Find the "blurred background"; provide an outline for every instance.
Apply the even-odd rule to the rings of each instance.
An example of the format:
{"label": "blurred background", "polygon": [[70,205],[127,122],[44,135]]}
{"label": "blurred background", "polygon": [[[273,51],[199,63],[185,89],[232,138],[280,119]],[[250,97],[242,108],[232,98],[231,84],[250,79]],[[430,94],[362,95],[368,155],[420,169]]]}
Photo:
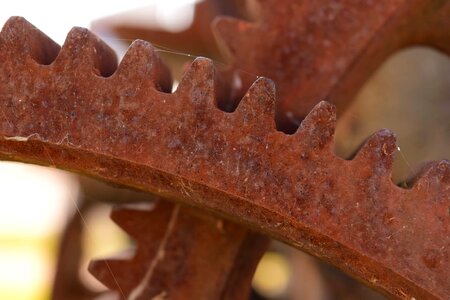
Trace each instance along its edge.
{"label": "blurred background", "polygon": [[[69,245],[78,240],[82,240],[81,267],[78,267],[77,253],[73,254],[76,279],[66,278],[96,290],[104,289],[86,270],[88,260],[95,257],[109,256],[127,247],[130,243],[128,238],[109,218],[110,204],[119,199],[149,199],[149,195],[112,187],[94,180],[53,169],[10,162],[0,162],[0,299],[49,299],[57,266],[58,251],[72,255],[59,246],[62,236]],[[430,48],[416,47],[403,50],[391,56],[362,88],[352,106],[339,118],[336,136],[335,153],[342,157],[349,157],[368,136],[381,128],[390,128],[397,134],[399,149],[396,157],[393,181],[402,183],[413,170],[426,161],[450,157],[450,58]],[[120,58],[134,39],[140,38],[154,43],[167,64],[171,67],[176,84],[185,65],[199,55],[213,58],[218,65],[226,66],[227,62],[221,55],[213,39],[209,24],[216,15],[246,17],[245,1],[180,0],[160,1],[144,0],[74,2],[41,0],[37,1],[14,0],[1,4],[0,25],[11,15],[21,15],[60,44],[64,42],[65,36],[73,25],[90,28],[116,50]],[[258,267],[253,283],[255,299],[385,299],[381,295],[361,285],[340,272],[308,255],[275,242]]]}

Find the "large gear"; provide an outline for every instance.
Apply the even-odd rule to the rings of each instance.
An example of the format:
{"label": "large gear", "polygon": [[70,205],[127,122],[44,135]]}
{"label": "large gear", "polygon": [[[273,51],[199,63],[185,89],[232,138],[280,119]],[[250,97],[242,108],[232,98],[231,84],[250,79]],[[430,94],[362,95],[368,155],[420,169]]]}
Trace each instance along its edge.
{"label": "large gear", "polygon": [[450,261],[447,250],[450,245],[449,207],[450,203],[450,172],[448,160],[429,164],[411,183],[409,190],[394,186],[390,179],[395,140],[392,133],[382,130],[370,138],[352,160],[346,161],[335,156],[332,151],[335,116],[334,107],[324,102],[319,103],[307,116],[295,134],[287,135],[276,130],[274,118],[275,94],[273,82],[261,77],[250,88],[233,114],[216,109],[217,101],[224,88],[218,85],[212,63],[206,59],[197,59],[186,72],[175,93],[168,93],[170,82],[166,69],[148,44],[139,40],[132,45],[117,69],[114,56],[108,47],[84,29],[74,29],[69,35],[62,49],[21,18],[13,18],[5,25],[0,36],[0,112],[0,154],[3,158],[56,166],[90,175],[115,183],[151,192],[172,200],[205,209],[306,251],[337,266],[375,288],[402,299],[445,298],[450,292],[448,284]]}
{"label": "large gear", "polygon": [[[450,54],[450,36],[449,29],[450,3],[446,1],[422,0],[391,0],[369,1],[350,0],[332,1],[328,0],[308,1],[286,0],[282,2],[275,0],[256,0],[251,10],[257,19],[254,23],[229,17],[220,17],[215,20],[213,28],[225,51],[232,60],[231,68],[223,74],[232,82],[234,77],[241,76],[241,92],[234,92],[235,95],[242,95],[251,83],[248,76],[242,76],[242,70],[273,79],[277,87],[277,121],[283,130],[293,132],[300,122],[320,100],[330,101],[341,111],[346,108],[360,88],[374,71],[387,57],[400,49],[417,44],[432,46]],[[235,103],[241,99],[237,96]]]}

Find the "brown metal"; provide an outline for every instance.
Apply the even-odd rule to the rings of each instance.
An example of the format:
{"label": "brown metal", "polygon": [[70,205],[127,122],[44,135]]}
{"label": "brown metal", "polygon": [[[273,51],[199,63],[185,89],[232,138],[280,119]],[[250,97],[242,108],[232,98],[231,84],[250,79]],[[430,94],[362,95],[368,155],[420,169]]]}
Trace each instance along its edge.
{"label": "brown metal", "polygon": [[[360,88],[379,65],[390,55],[402,48],[419,44],[435,47],[450,54],[450,2],[438,0],[385,0],[371,1],[349,0],[332,1],[328,0],[310,1],[287,0],[282,2],[275,0],[258,0],[253,2],[257,3],[254,15],[259,15],[259,20],[253,23],[228,17],[219,17],[213,25],[215,32],[225,51],[232,60],[232,65],[225,75],[232,82],[239,82],[237,95],[243,94],[252,83],[240,70],[273,79],[277,87],[277,122],[280,128],[293,133],[302,120],[318,102],[325,100],[335,104],[340,112],[352,101]],[[240,100],[239,96],[235,100],[235,105]]]}
{"label": "brown metal", "polygon": [[57,46],[36,29],[20,18],[12,18],[4,27],[0,36],[0,154],[2,158],[55,166],[83,173],[115,183],[136,188],[216,213],[301,249],[329,262],[373,287],[400,299],[445,299],[449,293],[450,260],[448,250],[450,246],[450,164],[446,160],[430,164],[412,181],[410,189],[403,189],[391,183],[390,174],[396,145],[394,135],[385,129],[371,136],[351,161],[337,158],[332,151],[335,116],[335,109],[325,102],[319,103],[305,119],[295,134],[287,135],[275,130],[274,113],[274,84],[263,77],[254,83],[233,114],[216,109],[216,92],[213,66],[208,59],[197,59],[191,66],[173,94],[167,92],[170,87],[166,74],[149,44],[138,40],[132,45],[117,69],[112,54],[103,43],[83,29],[73,29],[59,53]]}
{"label": "brown metal", "polygon": [[133,20],[132,14],[126,12],[121,15],[117,15],[103,18],[93,22],[90,29],[101,36],[112,36],[127,40],[132,41],[138,38],[152,42],[155,45],[188,53],[191,55],[200,55],[215,58],[219,58],[219,50],[216,43],[213,43],[214,39],[210,24],[217,15],[238,16],[240,9],[239,0],[228,1],[216,0],[209,0],[205,1],[201,1],[195,4],[193,20],[189,27],[179,32],[170,32],[152,24],[151,18],[157,13],[155,8],[152,12],[152,7],[148,6],[148,22],[137,25],[135,21],[130,24],[129,20]]}
{"label": "brown metal", "polygon": [[201,213],[196,210],[163,201],[158,201],[155,208],[141,203],[138,208],[116,208],[111,214],[112,219],[137,241],[137,251],[128,259],[110,259],[91,262],[89,270],[108,287],[114,290],[125,299],[153,299],[158,296],[164,299],[248,299],[253,273],[260,258],[267,247],[268,240],[264,237],[249,231],[236,224]]}
{"label": "brown metal", "polygon": [[70,300],[82,300],[93,299],[100,294],[87,289],[81,281],[79,276],[79,272],[83,251],[82,242],[83,228],[85,224],[83,222],[83,217],[92,207],[92,202],[81,200],[77,205],[78,209],[71,217],[67,223],[61,239],[57,264],[54,279],[51,299],[56,300],[61,300],[65,299]]}

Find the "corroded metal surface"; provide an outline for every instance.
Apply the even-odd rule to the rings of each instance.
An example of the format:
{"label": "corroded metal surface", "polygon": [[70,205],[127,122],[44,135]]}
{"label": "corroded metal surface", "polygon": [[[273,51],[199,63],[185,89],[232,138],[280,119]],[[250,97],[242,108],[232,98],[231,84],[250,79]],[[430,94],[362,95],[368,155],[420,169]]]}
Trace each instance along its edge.
{"label": "corroded metal surface", "polygon": [[276,131],[274,117],[275,95],[273,83],[262,77],[254,83],[232,114],[216,109],[217,83],[211,61],[198,58],[187,71],[175,92],[169,94],[170,81],[149,44],[138,40],[133,44],[115,71],[115,60],[103,43],[83,29],[74,29],[58,54],[58,47],[21,18],[7,22],[0,36],[0,155],[4,158],[55,166],[84,173],[116,183],[151,192],[173,200],[206,209],[293,245],[331,263],[375,288],[402,299],[445,298],[449,293],[450,260],[448,250],[450,246],[450,168],[447,160],[429,164],[411,183],[411,189],[401,189],[391,182],[390,173],[396,145],[394,135],[385,129],[371,136],[351,161],[344,161],[331,152],[336,110],[325,102],[319,103],[305,119],[295,134],[289,135]]}
{"label": "corroded metal surface", "polygon": [[137,241],[137,249],[130,259],[113,259],[93,261],[89,267],[90,271],[108,287],[114,290],[125,299],[152,299],[158,296],[164,299],[248,299],[253,273],[260,258],[266,249],[268,240],[264,237],[250,232],[238,225],[215,217],[200,214],[195,210],[170,203],[161,201],[156,203],[156,207],[146,207],[142,204],[136,208],[116,208],[112,213],[112,219]]}
{"label": "corroded metal surface", "polygon": [[428,45],[450,53],[450,2],[437,0],[387,0],[371,1],[349,0],[332,1],[328,0],[310,1],[287,0],[282,2],[275,0],[258,0],[256,5],[260,20],[254,23],[227,17],[219,17],[215,22],[214,27],[216,34],[224,49],[233,60],[231,69],[225,74],[231,81],[240,83],[237,87],[243,89],[238,95],[244,93],[251,83],[245,76],[240,78],[240,70],[272,78],[276,82],[278,99],[277,112],[277,120],[283,130],[292,131],[318,102],[325,100],[334,104],[342,111],[352,99],[361,86],[378,66],[390,55],[401,48],[418,44]]}

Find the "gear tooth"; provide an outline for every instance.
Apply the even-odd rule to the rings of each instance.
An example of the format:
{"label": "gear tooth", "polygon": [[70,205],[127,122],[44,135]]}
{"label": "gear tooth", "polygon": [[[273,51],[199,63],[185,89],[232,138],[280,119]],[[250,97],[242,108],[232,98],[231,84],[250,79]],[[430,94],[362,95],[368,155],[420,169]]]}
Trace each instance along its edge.
{"label": "gear tooth", "polygon": [[[130,265],[130,260],[124,259],[115,259],[111,258],[107,259],[102,259],[89,261],[88,270],[93,276],[107,287],[112,290],[118,290],[117,282],[127,282],[127,277],[129,277]],[[120,286],[120,289],[124,289],[125,287]]]}
{"label": "gear tooth", "polygon": [[121,206],[115,206],[111,214],[111,218],[135,238],[137,247],[130,248],[111,258],[95,260],[91,261],[88,268],[89,272],[96,278],[112,290],[119,291],[124,295],[128,295],[136,286],[136,282],[139,282],[144,275],[147,268],[146,264],[154,259],[157,255],[158,247],[167,231],[167,227],[174,212],[174,204],[164,201],[158,201],[153,203],[145,202],[128,204]]}
{"label": "gear tooth", "polygon": [[413,176],[408,181],[408,186],[412,186],[412,188],[416,190],[420,190],[427,189],[431,191],[434,190],[442,190],[446,192],[448,202],[450,202],[450,161],[446,160],[439,161],[430,162],[426,164]]}
{"label": "gear tooth", "polygon": [[212,60],[208,58],[202,57],[197,57],[191,64],[184,73],[180,82],[177,90],[191,89],[200,85],[205,85],[205,84],[209,87],[213,87],[214,85],[215,68]]}
{"label": "gear tooth", "polygon": [[2,49],[2,51],[7,51],[11,53],[11,57],[15,60],[21,62],[25,61],[25,57],[29,55],[34,60],[38,63],[46,65],[51,64],[57,56],[60,50],[60,46],[46,35],[22,17],[10,17],[4,25],[0,34],[1,38],[1,43],[6,46],[6,49]]}
{"label": "gear tooth", "polygon": [[31,34],[32,35],[38,32],[42,33],[33,25],[24,18],[19,16],[12,16],[7,20],[3,26],[0,34],[3,39],[7,39],[13,44],[19,47],[23,47],[25,43],[27,45]]}
{"label": "gear tooth", "polygon": [[354,161],[360,164],[361,163],[368,166],[372,166],[372,171],[379,175],[386,174],[390,174],[392,170],[392,166],[394,158],[394,153],[397,148],[395,134],[391,131],[387,129],[383,129],[378,131],[372,135],[365,141],[357,152]]}
{"label": "gear tooth", "polygon": [[321,101],[315,106],[302,122],[294,135],[296,139],[300,140],[304,147],[310,151],[316,151],[327,147],[331,152],[336,123],[336,108],[331,104],[325,101]]}
{"label": "gear tooth", "polygon": [[254,82],[240,102],[235,112],[238,117],[243,119],[244,125],[251,124],[259,124],[256,126],[260,127],[260,124],[264,124],[263,129],[275,129],[275,89],[275,85],[273,81],[264,77],[260,77]]}
{"label": "gear tooth", "polygon": [[[147,202],[122,205],[118,205],[114,206],[111,212],[110,217],[113,221],[132,237],[135,238],[142,236],[142,229],[147,228],[149,223],[151,224],[155,222],[160,223],[158,224],[166,223],[169,218],[173,208],[173,204],[166,201],[158,201],[154,203]],[[154,230],[155,236],[157,235],[155,232],[160,230],[160,228],[153,228],[150,230]]]}
{"label": "gear tooth", "polygon": [[241,45],[241,38],[245,32],[254,27],[252,23],[230,17],[218,17],[214,19],[212,25],[212,29],[218,43],[226,56],[230,58],[235,56],[239,49]]}
{"label": "gear tooth", "polygon": [[113,221],[133,238],[137,238],[141,232],[139,226],[136,226],[135,220],[149,218],[153,211],[132,209],[116,206],[112,210],[110,216]]}
{"label": "gear tooth", "polygon": [[6,34],[10,34],[8,32],[11,30],[22,28],[28,26],[34,26],[24,18],[20,16],[12,16],[8,18],[8,19],[4,24],[2,27],[1,32],[1,36],[2,36]]}
{"label": "gear tooth", "polygon": [[172,87],[172,81],[169,69],[161,60],[155,51],[154,47],[148,42],[141,40],[135,40],[129,47],[120,64],[116,72],[116,76],[121,78],[125,81],[130,82],[130,84],[137,85],[142,88],[143,82],[147,82],[152,86],[157,89],[164,92],[170,92]]}
{"label": "gear tooth", "polygon": [[184,95],[190,95],[189,99],[186,99],[185,103],[191,102],[194,105],[201,105],[208,103],[214,106],[216,96],[215,77],[215,68],[212,60],[202,57],[197,57],[192,63],[184,74],[175,92],[177,94],[181,97]]}
{"label": "gear tooth", "polygon": [[87,29],[79,27],[74,27],[68,34],[55,63],[59,64],[63,67],[84,72],[94,71],[97,75],[107,77],[113,74],[117,68],[117,58],[115,52],[105,43]]}

